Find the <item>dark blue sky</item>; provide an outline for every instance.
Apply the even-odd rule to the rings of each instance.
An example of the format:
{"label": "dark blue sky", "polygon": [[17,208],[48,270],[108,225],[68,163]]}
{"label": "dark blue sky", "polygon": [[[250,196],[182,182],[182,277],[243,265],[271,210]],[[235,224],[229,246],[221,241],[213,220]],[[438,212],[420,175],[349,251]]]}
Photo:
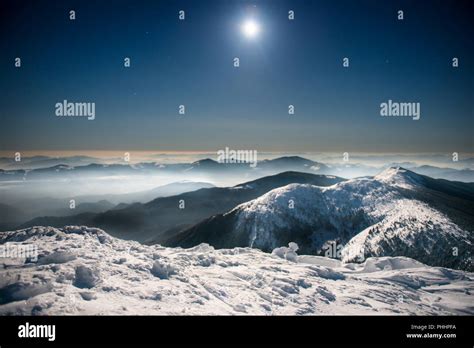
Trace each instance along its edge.
{"label": "dark blue sky", "polygon": [[[327,1],[304,0],[282,1],[193,0],[187,1],[84,1],[1,1],[0,12],[0,150],[214,150],[226,147],[264,151],[301,151],[474,152],[474,88],[473,1]],[[421,119],[417,122],[407,118],[384,118],[380,116],[380,103],[389,100],[421,103]],[[93,122],[82,118],[59,118],[55,116],[55,103],[63,100],[96,103],[96,118]],[[239,26],[249,17],[254,17],[261,27],[261,35],[251,40],[243,36]],[[451,67],[451,57],[458,57],[461,65],[456,69]],[[342,57],[350,57],[350,68],[342,68]],[[186,21],[178,21],[179,9],[186,10]],[[178,116],[179,104],[186,104],[186,115]],[[130,57],[132,67],[123,68],[123,57]],[[15,57],[22,57],[21,69],[13,67]],[[290,116],[287,112],[289,103],[295,105],[296,114]],[[70,8],[76,11],[76,21],[70,21],[68,15]],[[295,11],[295,21],[289,21],[286,16],[290,9]],[[404,10],[405,21],[397,21],[398,9]],[[233,57],[240,57],[240,69],[233,68]]]}

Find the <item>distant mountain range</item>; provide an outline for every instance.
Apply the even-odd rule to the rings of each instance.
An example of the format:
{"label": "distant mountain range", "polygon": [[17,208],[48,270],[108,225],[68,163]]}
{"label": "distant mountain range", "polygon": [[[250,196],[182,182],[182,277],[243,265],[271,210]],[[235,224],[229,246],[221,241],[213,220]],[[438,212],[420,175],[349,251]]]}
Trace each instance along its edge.
{"label": "distant mountain range", "polygon": [[164,173],[169,172],[189,172],[198,173],[202,172],[207,173],[211,172],[218,173],[250,171],[265,172],[273,172],[277,173],[291,170],[305,172],[314,172],[328,170],[329,168],[323,164],[296,156],[282,157],[271,160],[264,160],[259,162],[257,168],[253,168],[247,163],[220,163],[211,159],[205,159],[189,163],[166,164],[150,163],[126,164],[101,164],[95,163],[79,166],[72,166],[65,164],[59,164],[49,167],[45,167],[32,169],[0,170],[0,180],[28,180],[39,179],[45,176],[54,176],[69,177],[89,175],[114,175],[155,173],[160,172]]}
{"label": "distant mountain range", "polygon": [[252,246],[267,251],[295,241],[300,247],[302,253],[325,255],[332,245],[345,246],[340,250],[343,260],[354,261],[362,254],[364,258],[374,256],[408,256],[430,265],[470,270],[474,270],[472,258],[474,238],[474,184],[461,183],[435,179],[399,167],[388,169],[375,177],[348,180],[329,187],[320,187],[309,184],[292,184],[277,188],[255,199],[244,203],[225,213],[212,216],[192,227],[174,235],[167,241],[167,245],[189,247],[204,242],[219,248]]}
{"label": "distant mountain range", "polygon": [[408,167],[417,173],[435,178],[439,178],[446,179],[453,181],[474,182],[474,170],[470,169],[464,169],[442,168],[434,166],[425,165],[421,166]]}
{"label": "distant mountain range", "polygon": [[[255,168],[250,167],[248,163],[221,163],[208,158],[190,163],[162,164],[153,162],[133,164],[114,164],[92,163],[86,165],[72,166],[65,163],[61,163],[53,166],[29,169],[0,170],[0,181],[41,180],[55,178],[68,179],[105,176],[160,174],[200,175],[221,176],[225,175],[230,176],[256,178],[280,173],[286,171],[294,171],[317,174],[337,175],[341,177],[350,178],[374,175],[387,167],[378,167],[370,166],[360,163],[345,162],[326,164],[317,162],[297,156],[286,156],[268,160],[259,161]],[[404,163],[406,168],[423,175],[455,181],[474,182],[474,170],[467,168],[449,168],[424,165],[420,167],[413,163]],[[52,163],[45,159],[43,163]]]}
{"label": "distant mountain range", "polygon": [[[275,188],[294,183],[309,184],[321,186],[329,186],[344,180],[337,177],[294,172],[285,172],[277,175],[266,177],[253,181],[247,182],[237,186],[225,188],[214,187],[201,189],[172,196],[155,199],[145,204],[137,203],[126,206],[121,209],[116,208],[103,213],[95,214],[83,214],[60,217],[44,217],[36,218],[19,226],[21,228],[39,225],[60,227],[71,224],[94,226],[106,229],[113,235],[121,238],[153,243],[163,243],[172,235],[210,216],[227,211],[242,203],[256,198]],[[184,203],[183,209],[179,208]]]}
{"label": "distant mountain range", "polygon": [[21,161],[15,161],[15,159],[12,155],[12,157],[0,157],[0,167],[6,169],[35,169],[51,167],[59,165],[80,166],[87,165],[93,163],[99,163],[102,161],[98,158],[89,156],[64,156],[60,157],[42,156],[25,156],[21,157]]}

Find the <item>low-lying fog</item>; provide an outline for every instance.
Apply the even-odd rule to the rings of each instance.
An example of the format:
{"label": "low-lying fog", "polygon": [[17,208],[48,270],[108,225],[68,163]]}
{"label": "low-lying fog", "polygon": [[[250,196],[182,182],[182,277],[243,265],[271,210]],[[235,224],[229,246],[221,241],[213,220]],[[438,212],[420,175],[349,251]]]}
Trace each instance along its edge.
{"label": "low-lying fog", "polygon": [[286,171],[294,171],[348,178],[375,175],[389,166],[402,166],[423,175],[457,181],[474,182],[474,157],[466,155],[459,156],[455,161],[452,154],[406,155],[372,155],[356,154],[344,157],[344,154],[302,154],[298,156],[287,154],[271,154],[259,155],[257,167],[252,166],[247,163],[217,163],[215,155],[206,153],[170,156],[162,154],[134,157],[135,161],[126,163],[116,158],[102,158],[87,156],[54,157],[42,156],[25,157],[18,163],[11,157],[0,157],[0,230],[13,227],[28,220],[42,216],[64,216],[86,212],[95,213],[112,209],[121,203],[130,204],[135,202],[146,203],[156,198],[170,196],[209,187],[228,187]]}

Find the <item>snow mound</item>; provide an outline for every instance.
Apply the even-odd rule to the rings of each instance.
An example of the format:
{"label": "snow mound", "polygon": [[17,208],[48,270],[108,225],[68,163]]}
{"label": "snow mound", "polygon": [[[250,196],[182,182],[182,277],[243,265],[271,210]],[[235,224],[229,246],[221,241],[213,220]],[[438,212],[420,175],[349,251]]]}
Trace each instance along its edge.
{"label": "snow mound", "polygon": [[17,282],[8,285],[0,289],[0,305],[6,303],[17,301],[23,301],[41,294],[46,293],[52,290],[52,287],[50,283],[43,284],[34,282],[27,283],[21,282]]}
{"label": "snow mound", "polygon": [[382,271],[398,270],[414,268],[425,267],[425,265],[415,260],[409,258],[403,257],[377,257],[373,258],[370,258],[363,263],[363,267],[362,272],[366,273]]}
{"label": "snow mound", "polygon": [[65,263],[69,261],[73,260],[77,257],[71,253],[66,251],[56,251],[50,254],[39,257],[38,264],[44,265],[47,264],[56,264]]}
{"label": "snow mound", "polygon": [[92,288],[96,286],[100,280],[99,272],[95,269],[92,269],[83,265],[76,267],[75,272],[75,277],[73,285],[79,288]]}
{"label": "snow mound", "polygon": [[173,275],[177,273],[177,269],[171,265],[163,263],[159,261],[155,261],[151,270],[151,272],[154,276],[159,278],[162,279],[168,279]]}
{"label": "snow mound", "polygon": [[288,246],[289,247],[284,247],[276,248],[272,251],[272,255],[274,255],[287,260],[289,261],[298,262],[298,256],[296,252],[299,248],[297,244],[293,242],[290,242]]}

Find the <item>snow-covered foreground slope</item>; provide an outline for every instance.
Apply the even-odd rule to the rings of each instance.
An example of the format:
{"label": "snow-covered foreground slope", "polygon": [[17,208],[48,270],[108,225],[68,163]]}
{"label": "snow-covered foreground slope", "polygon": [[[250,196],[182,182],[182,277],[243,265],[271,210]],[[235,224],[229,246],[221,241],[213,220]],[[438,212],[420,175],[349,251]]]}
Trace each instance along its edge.
{"label": "snow-covered foreground slope", "polygon": [[8,244],[9,248],[28,245],[36,246],[39,254],[36,263],[31,260],[0,258],[0,315],[105,314],[170,314],[179,315],[230,314],[287,315],[350,314],[426,314],[431,315],[474,314],[474,273],[429,267],[411,259],[402,257],[369,258],[363,264],[344,264],[337,260],[314,256],[297,256],[290,250],[281,247],[274,255],[249,248],[240,248],[216,250],[204,244],[188,249],[147,246],[114,238],[99,229],[82,227],[69,227],[62,229],[47,227],[37,227],[0,234],[0,247]]}

